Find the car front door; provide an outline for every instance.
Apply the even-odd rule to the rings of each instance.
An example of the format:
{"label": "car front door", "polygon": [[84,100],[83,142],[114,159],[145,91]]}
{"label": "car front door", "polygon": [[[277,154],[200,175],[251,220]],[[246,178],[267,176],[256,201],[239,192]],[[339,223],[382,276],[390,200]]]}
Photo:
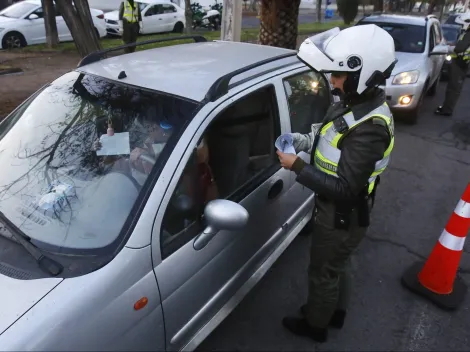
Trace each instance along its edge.
{"label": "car front door", "polygon": [[[34,44],[46,43],[46,38],[44,18],[44,13],[42,7],[38,7],[38,8],[25,18],[25,25],[22,29],[25,37],[29,45]],[[29,17],[32,15],[35,15],[39,18],[32,19]]]}
{"label": "car front door", "polygon": [[[429,59],[431,69],[430,76],[430,81],[428,87],[429,88],[433,82],[434,82],[438,75],[440,71],[441,66],[440,63],[439,65],[441,57],[437,55],[432,55],[434,56],[428,56],[428,61]],[[436,30],[436,24],[432,24],[430,27],[429,34],[429,52],[430,54],[439,43],[440,43],[438,33]]]}
{"label": "car front door", "polygon": [[[202,327],[209,329],[227,314],[237,302],[238,296],[244,296],[242,285],[257,279],[255,273],[274,250],[286,232],[285,224],[291,213],[296,211],[285,198],[291,198],[289,191],[291,172],[280,167],[274,145],[275,140],[279,134],[286,131],[280,128],[278,107],[274,84],[265,82],[250,88],[222,103],[208,115],[202,111],[192,122],[184,136],[188,136],[187,140],[181,139],[183,153],[175,164],[169,164],[174,173],[156,216],[152,241],[155,271],[161,293],[165,322],[167,349],[178,350],[186,346],[197,345],[204,336],[204,332],[193,338]],[[241,230],[221,230],[201,249],[197,244],[207,226],[203,216],[205,204],[212,199],[224,199],[237,203],[245,208],[249,215],[248,224]],[[200,174],[211,175],[206,179]]]}
{"label": "car front door", "polygon": [[[321,123],[328,109],[332,102],[332,97],[329,83],[325,76],[310,69],[304,67],[290,72],[281,76],[277,83],[281,116],[286,116],[287,130],[293,133],[297,133],[306,134],[311,132],[311,125],[317,123]],[[311,211],[314,204],[313,191],[297,182],[296,181],[296,175],[292,172],[291,177],[290,192],[292,196],[290,198],[292,209],[303,209],[306,211],[294,214],[295,218],[290,221],[293,223],[297,223]],[[308,163],[310,162],[310,154],[305,152],[297,153],[302,159]]]}
{"label": "car front door", "polygon": [[164,23],[163,18],[163,9],[161,4],[157,4],[148,7],[142,14],[143,25],[142,34],[147,34],[163,32],[165,31]]}

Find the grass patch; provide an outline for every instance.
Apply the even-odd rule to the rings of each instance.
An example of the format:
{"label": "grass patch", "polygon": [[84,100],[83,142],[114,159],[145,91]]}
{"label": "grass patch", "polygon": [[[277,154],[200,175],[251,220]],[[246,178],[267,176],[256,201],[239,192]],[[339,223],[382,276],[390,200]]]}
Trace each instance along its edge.
{"label": "grass patch", "polygon": [[[341,21],[330,21],[332,22],[320,23],[311,23],[299,25],[299,35],[305,35],[330,29],[338,26],[342,28],[348,27]],[[50,52],[77,52],[73,42],[66,42],[64,43],[60,43],[58,47],[54,49],[50,49],[44,44],[29,46],[22,49],[23,52],[39,52],[43,51]],[[242,29],[241,34],[241,41],[246,42],[254,41],[258,40],[259,28],[250,29]],[[173,45],[177,42],[180,43],[191,42],[191,40],[176,40],[174,41],[144,45],[137,47],[137,50],[142,50]],[[123,44],[121,38],[102,38],[101,43],[103,49],[115,47]],[[209,40],[219,40],[221,35],[220,31],[197,31],[192,33],[196,35],[201,35],[205,37]],[[139,41],[142,41],[161,38],[178,36],[181,34],[168,33],[170,34],[161,34],[147,35],[139,37]]]}

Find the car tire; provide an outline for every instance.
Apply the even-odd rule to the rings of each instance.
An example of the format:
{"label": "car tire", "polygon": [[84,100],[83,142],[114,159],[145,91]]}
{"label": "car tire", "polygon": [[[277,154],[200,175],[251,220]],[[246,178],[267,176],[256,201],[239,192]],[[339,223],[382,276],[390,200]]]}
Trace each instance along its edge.
{"label": "car tire", "polygon": [[428,96],[435,96],[437,92],[439,81],[440,83],[441,77],[440,79],[441,75],[440,73],[439,76],[436,80],[435,82],[430,88],[427,93]]}
{"label": "car tire", "polygon": [[21,33],[14,31],[5,34],[2,40],[2,48],[7,49],[17,49],[25,47],[27,43],[24,37]]}
{"label": "car tire", "polygon": [[184,29],[184,24],[181,22],[177,22],[174,27],[173,32],[176,33],[182,33]]}

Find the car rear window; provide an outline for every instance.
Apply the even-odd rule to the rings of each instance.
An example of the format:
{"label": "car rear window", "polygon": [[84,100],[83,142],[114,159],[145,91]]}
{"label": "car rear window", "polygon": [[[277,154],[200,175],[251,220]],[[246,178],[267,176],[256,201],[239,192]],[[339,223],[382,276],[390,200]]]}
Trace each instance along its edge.
{"label": "car rear window", "polygon": [[404,24],[391,23],[369,22],[363,21],[357,24],[359,25],[370,24],[374,24],[382,28],[388,32],[393,38],[395,43],[395,49],[397,52],[416,53],[423,53],[425,48],[426,40],[426,27],[424,26]]}

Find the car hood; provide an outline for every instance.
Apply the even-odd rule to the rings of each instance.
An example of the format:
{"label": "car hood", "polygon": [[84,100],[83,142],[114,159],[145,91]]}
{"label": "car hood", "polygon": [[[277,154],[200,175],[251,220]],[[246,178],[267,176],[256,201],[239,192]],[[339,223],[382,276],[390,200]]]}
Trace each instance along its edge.
{"label": "car hood", "polygon": [[115,10],[115,11],[108,12],[104,14],[106,20],[107,19],[117,21],[118,21],[119,17],[119,11]]}
{"label": "car hood", "polygon": [[423,54],[411,53],[396,52],[396,57],[398,61],[395,66],[394,71],[393,69],[392,76],[393,76],[402,72],[410,71],[418,69],[421,64]]}
{"label": "car hood", "polygon": [[[0,313],[0,335],[12,325],[16,321],[59,284],[64,279],[58,278],[51,278],[31,280],[24,280],[14,279],[1,274],[0,275]],[[0,272],[4,269],[8,270],[9,268],[2,265],[0,268]]]}
{"label": "car hood", "polygon": [[0,27],[1,29],[3,25],[12,25],[16,22],[20,20],[16,18],[3,17],[5,16],[0,16]]}

